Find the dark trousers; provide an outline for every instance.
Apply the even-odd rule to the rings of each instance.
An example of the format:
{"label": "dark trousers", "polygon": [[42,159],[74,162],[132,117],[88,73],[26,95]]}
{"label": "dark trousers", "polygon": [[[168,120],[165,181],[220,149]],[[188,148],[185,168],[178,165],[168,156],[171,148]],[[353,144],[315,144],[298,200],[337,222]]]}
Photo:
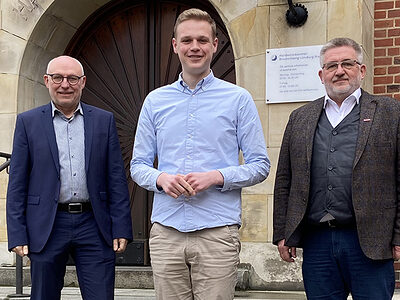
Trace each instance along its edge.
{"label": "dark trousers", "polygon": [[336,229],[315,227],[308,229],[303,245],[303,277],[307,298],[313,300],[346,300],[350,292],[354,300],[391,300],[393,295],[395,284],[393,261],[392,259],[384,260],[372,260],[366,257],[362,251],[360,246],[356,229]]}
{"label": "dark trousers", "polygon": [[58,211],[55,220],[52,232],[43,250],[39,253],[30,253],[29,257],[31,261],[31,278],[32,282],[31,297],[32,300],[53,300],[60,299],[63,286],[67,262],[69,254],[74,258],[75,264],[82,297],[85,300],[107,300],[114,299],[115,259],[115,254],[112,248],[106,244],[99,231],[92,212],[91,211],[78,214],[73,214]]}

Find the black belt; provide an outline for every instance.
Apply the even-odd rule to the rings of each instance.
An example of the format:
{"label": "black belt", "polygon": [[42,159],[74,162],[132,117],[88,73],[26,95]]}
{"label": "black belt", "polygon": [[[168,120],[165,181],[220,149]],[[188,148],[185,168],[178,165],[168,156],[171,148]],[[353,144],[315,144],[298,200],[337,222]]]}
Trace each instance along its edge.
{"label": "black belt", "polygon": [[72,203],[59,203],[57,209],[59,211],[65,211],[70,213],[77,214],[85,212],[90,211],[92,210],[91,203],[89,202],[76,202]]}

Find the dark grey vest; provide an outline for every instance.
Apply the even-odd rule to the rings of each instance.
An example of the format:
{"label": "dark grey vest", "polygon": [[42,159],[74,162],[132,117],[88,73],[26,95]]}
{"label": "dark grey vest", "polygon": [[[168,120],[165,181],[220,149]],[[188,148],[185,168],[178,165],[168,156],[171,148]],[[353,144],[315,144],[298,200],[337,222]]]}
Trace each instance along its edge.
{"label": "dark grey vest", "polygon": [[340,224],[346,224],[354,222],[354,211],[352,203],[352,170],[358,134],[360,114],[360,106],[356,104],[352,111],[334,129],[328,119],[324,110],[321,115],[315,134],[314,139],[311,167],[311,181],[310,196],[307,211],[307,222],[313,224],[319,223],[324,216],[329,212]]}

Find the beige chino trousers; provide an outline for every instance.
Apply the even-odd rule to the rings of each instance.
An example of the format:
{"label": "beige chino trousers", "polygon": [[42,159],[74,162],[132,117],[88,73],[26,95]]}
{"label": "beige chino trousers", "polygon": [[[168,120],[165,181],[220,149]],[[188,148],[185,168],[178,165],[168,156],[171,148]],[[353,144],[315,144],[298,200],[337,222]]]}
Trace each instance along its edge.
{"label": "beige chino trousers", "polygon": [[150,252],[156,296],[157,300],[230,300],[234,298],[234,293],[237,280],[237,268],[239,261],[240,244],[238,226],[234,225],[200,230],[193,232],[180,232],[173,228],[154,223],[150,232]]}

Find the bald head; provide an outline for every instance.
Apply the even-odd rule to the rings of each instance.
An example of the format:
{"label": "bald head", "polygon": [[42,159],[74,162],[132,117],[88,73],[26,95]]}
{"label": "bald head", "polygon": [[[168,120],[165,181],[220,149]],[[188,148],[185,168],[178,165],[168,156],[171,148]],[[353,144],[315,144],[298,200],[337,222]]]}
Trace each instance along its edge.
{"label": "bald head", "polygon": [[50,60],[47,66],[46,73],[48,74],[52,74],[52,65],[61,63],[62,64],[77,64],[81,70],[81,74],[75,74],[80,76],[83,75],[84,75],[84,70],[82,65],[79,60],[76,59],[72,57],[64,55],[65,56],[59,56]]}

